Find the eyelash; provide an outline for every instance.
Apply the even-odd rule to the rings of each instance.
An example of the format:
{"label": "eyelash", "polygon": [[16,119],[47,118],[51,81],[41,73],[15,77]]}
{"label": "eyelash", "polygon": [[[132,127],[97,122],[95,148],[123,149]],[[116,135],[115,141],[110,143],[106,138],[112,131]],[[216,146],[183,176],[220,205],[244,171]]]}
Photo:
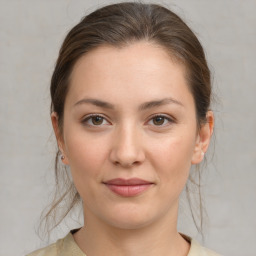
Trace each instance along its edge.
{"label": "eyelash", "polygon": [[[90,120],[93,117],[100,117],[106,120],[107,119],[103,116],[99,114],[91,114],[89,115],[82,120],[82,123],[85,125],[93,127],[100,127],[103,125],[101,124],[102,125],[97,125],[89,124],[87,123],[89,119]],[[169,124],[174,123],[175,123],[175,120],[167,116],[159,114],[157,114],[153,116],[149,119],[152,120],[157,117],[161,117],[168,121]],[[155,125],[155,127],[165,127],[166,125],[166,124],[164,125]]]}

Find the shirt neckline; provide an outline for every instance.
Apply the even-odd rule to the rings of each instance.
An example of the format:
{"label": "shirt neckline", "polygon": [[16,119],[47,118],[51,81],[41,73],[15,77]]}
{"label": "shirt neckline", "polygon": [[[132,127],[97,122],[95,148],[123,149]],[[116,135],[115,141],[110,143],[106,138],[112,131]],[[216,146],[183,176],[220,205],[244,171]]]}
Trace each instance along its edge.
{"label": "shirt neckline", "polygon": [[[67,253],[64,255],[81,256],[86,256],[86,255],[80,248],[74,239],[73,234],[75,234],[80,228],[76,229],[74,229],[69,232],[64,239],[64,244],[63,248],[65,248],[63,252],[63,253]],[[201,247],[199,243],[194,239],[182,233],[179,233],[184,239],[190,243],[190,248],[187,256],[192,256],[197,255],[198,251],[200,248]],[[75,252],[76,254],[73,253]]]}

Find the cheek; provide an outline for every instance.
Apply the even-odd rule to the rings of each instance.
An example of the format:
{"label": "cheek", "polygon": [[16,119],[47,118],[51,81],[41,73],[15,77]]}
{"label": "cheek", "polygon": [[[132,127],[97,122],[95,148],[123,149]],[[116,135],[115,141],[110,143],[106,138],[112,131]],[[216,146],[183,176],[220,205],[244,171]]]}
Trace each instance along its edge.
{"label": "cheek", "polygon": [[98,189],[98,185],[102,179],[104,164],[107,153],[107,148],[103,145],[107,145],[102,139],[89,136],[83,132],[79,133],[69,133],[72,134],[70,137],[67,136],[65,141],[68,160],[74,184],[81,197],[82,197],[84,202],[88,201],[88,198],[94,198],[97,194]]}
{"label": "cheek", "polygon": [[86,176],[86,178],[98,176],[100,175],[100,171],[107,155],[107,147],[104,147],[104,145],[109,145],[104,142],[103,137],[93,135],[91,136],[82,132],[66,132],[71,136],[66,136],[65,140],[66,150],[67,155],[74,180],[79,179]]}
{"label": "cheek", "polygon": [[155,169],[157,170],[157,174],[160,182],[165,186],[169,186],[178,190],[182,190],[187,180],[189,173],[194,147],[194,137],[190,136],[179,136],[171,137],[172,136],[160,141],[156,146],[155,144],[155,149],[151,151],[151,155],[155,155],[153,164],[155,165]]}

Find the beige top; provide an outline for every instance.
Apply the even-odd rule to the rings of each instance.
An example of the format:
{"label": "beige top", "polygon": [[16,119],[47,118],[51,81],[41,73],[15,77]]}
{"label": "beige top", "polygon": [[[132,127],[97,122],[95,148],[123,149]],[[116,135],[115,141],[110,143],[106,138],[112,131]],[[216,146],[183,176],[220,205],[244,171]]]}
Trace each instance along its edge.
{"label": "beige top", "polygon": [[[46,247],[33,252],[27,255],[28,256],[87,256],[81,250],[76,243],[71,232],[69,232],[67,236],[62,239],[59,239],[57,242]],[[189,240],[191,244],[190,250],[189,251],[188,256],[220,256],[220,255],[208,249],[203,247],[196,241],[187,236],[184,237]]]}

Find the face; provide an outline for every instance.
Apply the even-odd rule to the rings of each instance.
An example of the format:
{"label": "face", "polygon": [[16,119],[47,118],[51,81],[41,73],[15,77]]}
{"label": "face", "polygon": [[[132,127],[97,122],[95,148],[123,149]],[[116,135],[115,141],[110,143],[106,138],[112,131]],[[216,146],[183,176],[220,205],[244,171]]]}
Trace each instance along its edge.
{"label": "face", "polygon": [[[187,180],[191,164],[199,163],[203,157],[201,153],[207,149],[211,133],[211,127],[205,125],[198,133],[194,101],[185,78],[185,67],[172,60],[165,50],[151,43],[139,42],[120,49],[108,46],[102,46],[88,53],[77,62],[72,73],[70,88],[65,102],[63,130],[59,145],[65,157],[64,163],[69,165],[75,185],[83,201],[85,218],[89,221],[96,221],[116,227],[130,229],[142,227],[153,223],[165,218],[176,218],[177,213],[179,196]],[[51,117],[57,137],[59,132],[57,126],[57,118],[54,112]]]}

